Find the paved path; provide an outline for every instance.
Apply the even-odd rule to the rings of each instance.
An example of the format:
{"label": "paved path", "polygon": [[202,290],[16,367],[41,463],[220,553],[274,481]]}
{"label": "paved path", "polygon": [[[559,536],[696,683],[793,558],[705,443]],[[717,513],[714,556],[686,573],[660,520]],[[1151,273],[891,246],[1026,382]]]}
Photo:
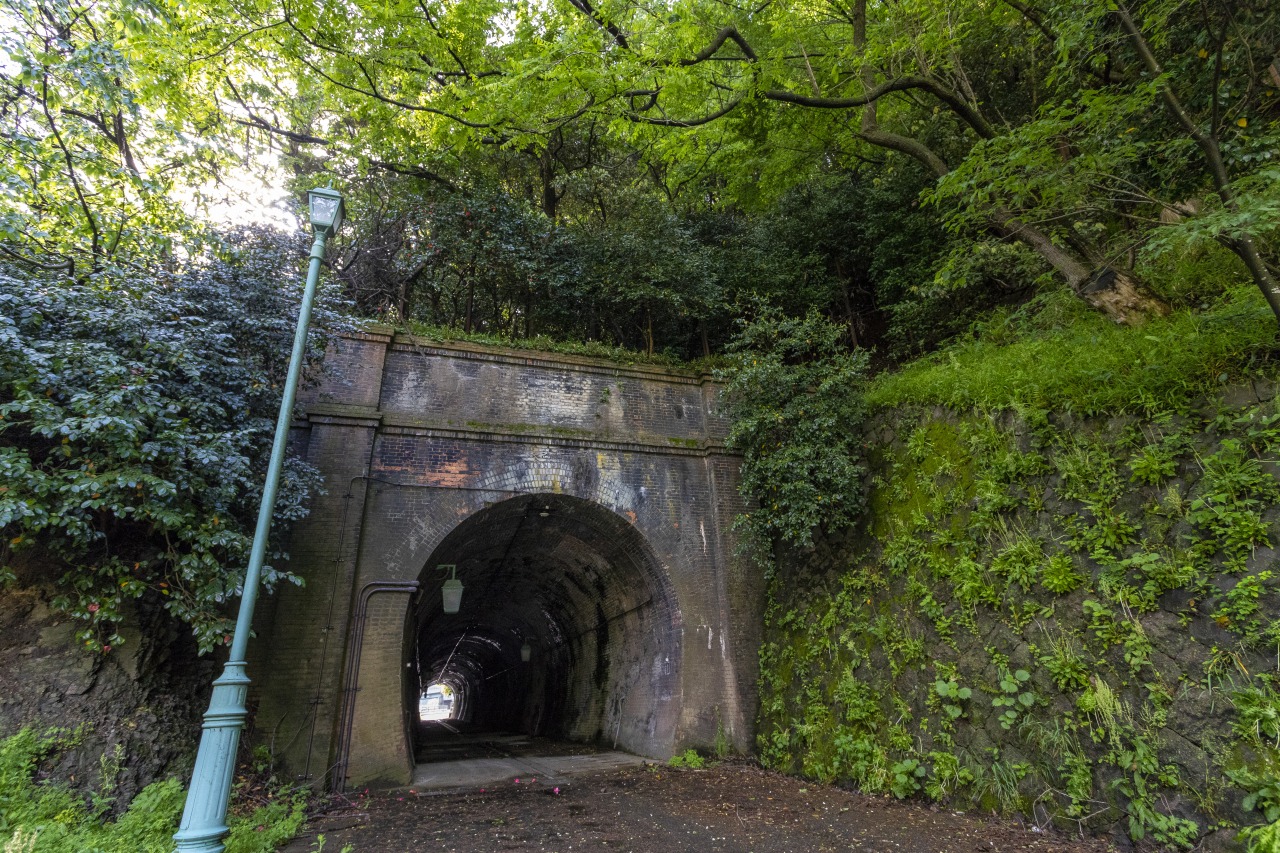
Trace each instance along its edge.
{"label": "paved path", "polygon": [[641,765],[645,759],[623,752],[594,750],[588,747],[575,746],[571,751],[564,744],[515,734],[471,731],[457,722],[431,721],[422,724],[415,756],[417,764],[410,788],[418,792],[475,789],[484,785],[521,779],[544,785],[562,785],[574,777]]}

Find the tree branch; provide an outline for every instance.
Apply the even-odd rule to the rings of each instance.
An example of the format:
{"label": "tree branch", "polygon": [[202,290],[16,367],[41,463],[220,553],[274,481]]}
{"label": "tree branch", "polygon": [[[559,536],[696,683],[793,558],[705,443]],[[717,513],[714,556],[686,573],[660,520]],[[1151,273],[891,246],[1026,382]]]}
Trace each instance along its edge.
{"label": "tree branch", "polygon": [[728,41],[733,41],[740,49],[748,61],[755,62],[758,58],[751,46],[732,24],[721,29],[708,45],[692,58],[677,60],[673,63],[666,63],[684,67],[696,65],[713,57],[724,45]]}
{"label": "tree branch", "polygon": [[243,40],[255,34],[285,25],[283,20],[251,28],[230,40],[226,44],[209,54],[193,57],[188,61],[195,63],[207,61],[215,58],[229,50]]}
{"label": "tree branch", "polygon": [[[437,37],[443,42],[445,49],[453,59],[464,76],[472,80],[472,75],[461,58],[453,49],[449,42],[441,32],[430,12],[425,0],[419,0],[418,4],[423,13],[424,18]],[[428,62],[428,66],[434,66],[434,63]]]}
{"label": "tree branch", "polygon": [[774,101],[821,109],[846,109],[869,106],[882,97],[893,92],[917,90],[927,92],[943,102],[981,137],[985,139],[994,138],[995,133],[984,117],[959,94],[949,89],[933,78],[917,76],[904,76],[876,85],[867,85],[873,81],[864,80],[864,91],[862,95],[844,98],[814,97],[784,90],[769,90],[761,93],[762,97]]}
{"label": "tree branch", "polygon": [[630,49],[629,43],[624,33],[614,24],[603,17],[591,4],[588,0],[569,0],[570,4],[585,14],[610,35],[618,46],[624,49]]}
{"label": "tree branch", "polygon": [[404,176],[433,181],[454,192],[458,190],[457,186],[446,178],[432,171],[419,167],[412,167],[371,159],[370,164],[378,168]]}
{"label": "tree branch", "polygon": [[[1239,204],[1217,141],[1215,127],[1206,133],[1189,113],[1171,86],[1150,45],[1125,5],[1119,3],[1114,11],[1141,61],[1155,82],[1162,101],[1177,123],[1202,151],[1216,192],[1226,209],[1235,212],[1239,210]],[[1235,234],[1223,234],[1217,239],[1239,256],[1249,270],[1276,317],[1280,321],[1280,286],[1272,270],[1258,249],[1251,233],[1243,230]]]}
{"label": "tree branch", "polygon": [[[701,126],[712,122],[726,115],[738,106],[745,96],[739,95],[731,100],[719,110],[701,117],[692,119],[679,119],[657,118],[648,117],[636,112],[630,112],[625,115],[630,121],[664,127],[679,127],[683,128]],[[656,95],[653,102],[656,103]]]}
{"label": "tree branch", "polygon": [[75,167],[74,160],[61,134],[48,106],[48,79],[46,75],[42,80],[44,97],[38,99],[52,134],[64,157],[69,177],[78,200],[89,226],[91,233],[91,247],[95,268],[101,253],[101,237],[97,222],[88,203]]}
{"label": "tree branch", "polygon": [[329,140],[311,135],[294,132],[275,125],[257,115],[240,94],[230,77],[224,78],[234,98],[246,112],[248,119],[242,119],[232,116],[232,121],[243,126],[258,128],[296,143],[330,145]]}
{"label": "tree branch", "polygon": [[1041,13],[1029,4],[1020,0],[1002,0],[1005,4],[1017,11],[1045,37],[1052,46],[1058,39],[1045,22]]}
{"label": "tree branch", "polygon": [[18,261],[43,270],[53,272],[64,271],[70,275],[74,275],[74,260],[66,257],[59,263],[53,264],[46,264],[12,250],[0,243],[0,251]]}
{"label": "tree branch", "polygon": [[[878,86],[865,86],[863,95],[846,98],[829,98],[816,95],[810,96],[779,89],[764,91],[760,96],[773,101],[820,109],[848,109],[867,106],[884,95],[899,91],[918,90],[927,92],[943,102],[982,138],[990,139],[995,135],[990,125],[977,109],[960,95],[932,77],[907,75],[888,81]],[[759,58],[749,43],[733,25],[722,28],[705,48],[693,57],[662,64],[687,67],[709,60],[728,42],[733,42],[742,52],[747,61],[756,62]],[[690,126],[682,123],[675,126]],[[714,117],[725,114],[721,112]]]}
{"label": "tree branch", "polygon": [[[853,44],[862,61],[860,76],[865,95],[860,99],[842,99],[863,101],[855,106],[864,106],[861,116],[859,136],[873,145],[906,154],[922,164],[938,177],[943,177],[950,171],[949,166],[925,144],[916,139],[884,131],[878,124],[877,99],[893,88],[878,93],[877,89],[902,81],[891,81],[880,88],[875,86],[875,71],[865,59],[866,47],[866,0],[858,0],[853,11]],[[827,101],[840,99],[816,99]]]}
{"label": "tree branch", "polygon": [[[335,86],[403,109],[437,115],[474,129],[488,129],[492,124],[471,122],[442,110],[427,106],[408,103],[382,94],[378,89],[374,80],[362,63],[354,59],[350,59],[369,83],[371,88],[367,90],[354,85],[341,82],[304,57],[298,57],[300,61],[313,72]],[[286,12],[285,23],[308,44],[323,52],[351,58],[349,54],[339,49],[318,43],[292,21]]]}

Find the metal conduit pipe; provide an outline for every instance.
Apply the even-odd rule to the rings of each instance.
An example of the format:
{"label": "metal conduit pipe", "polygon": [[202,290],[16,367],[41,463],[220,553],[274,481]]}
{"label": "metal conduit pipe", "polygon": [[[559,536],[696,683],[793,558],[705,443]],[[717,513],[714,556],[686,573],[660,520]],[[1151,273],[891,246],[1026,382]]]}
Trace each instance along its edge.
{"label": "metal conduit pipe", "polygon": [[345,790],[351,734],[353,725],[356,696],[358,691],[359,669],[365,624],[369,600],[376,594],[397,592],[412,594],[417,592],[419,585],[417,581],[371,581],[362,587],[357,600],[344,675],[342,710],[339,719],[339,734],[334,772],[334,790],[340,793]]}

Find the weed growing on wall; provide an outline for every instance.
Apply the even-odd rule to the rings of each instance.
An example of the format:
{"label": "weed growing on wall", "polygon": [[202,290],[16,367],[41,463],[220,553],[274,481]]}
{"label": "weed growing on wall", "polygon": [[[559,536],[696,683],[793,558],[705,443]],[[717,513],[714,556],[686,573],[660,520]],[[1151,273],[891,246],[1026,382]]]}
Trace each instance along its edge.
{"label": "weed growing on wall", "polygon": [[1210,834],[1250,827],[1241,837],[1256,850],[1272,850],[1280,811],[1280,630],[1272,617],[1280,603],[1273,523],[1280,512],[1275,463],[1280,446],[1280,409],[1275,402],[1197,407],[1184,399],[1173,409],[1092,419],[1034,407],[959,416],[940,409],[899,408],[873,420],[868,442],[873,450],[866,528],[855,535],[822,538],[805,566],[774,576],[761,657],[760,756],[769,766],[901,797],[921,795],[1100,832],[1115,830],[1168,849],[1189,849]]}

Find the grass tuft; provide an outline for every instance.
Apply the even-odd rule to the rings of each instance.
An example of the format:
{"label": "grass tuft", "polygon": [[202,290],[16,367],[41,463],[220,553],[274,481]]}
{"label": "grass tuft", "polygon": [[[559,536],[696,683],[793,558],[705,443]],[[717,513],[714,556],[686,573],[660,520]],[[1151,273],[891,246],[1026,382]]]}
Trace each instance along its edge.
{"label": "grass tuft", "polygon": [[1051,409],[1088,415],[1182,411],[1229,383],[1273,374],[1280,347],[1275,320],[1257,291],[1240,290],[1231,292],[1217,307],[1195,314],[1184,310],[1133,328],[1115,325],[1068,293],[1049,293],[1020,310],[1001,314],[975,328],[971,335],[894,373],[881,374],[869,385],[867,403],[877,409],[913,404],[939,405],[957,409]]}

